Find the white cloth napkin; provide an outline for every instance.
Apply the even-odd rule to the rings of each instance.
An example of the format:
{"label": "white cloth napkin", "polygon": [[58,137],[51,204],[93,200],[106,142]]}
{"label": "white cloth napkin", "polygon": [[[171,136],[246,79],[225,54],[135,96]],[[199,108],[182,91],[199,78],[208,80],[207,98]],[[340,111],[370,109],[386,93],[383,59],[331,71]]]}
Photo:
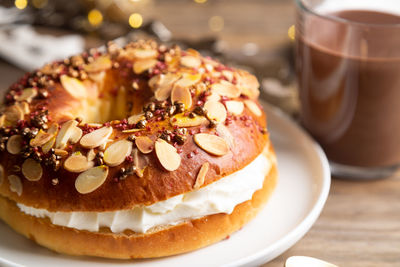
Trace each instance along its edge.
{"label": "white cloth napkin", "polygon": [[38,68],[49,62],[60,59],[82,52],[84,48],[84,41],[82,37],[78,35],[70,35],[59,37],[39,34],[29,25],[13,25],[8,27],[3,27],[0,31],[0,56],[19,67],[27,71],[30,71]]}

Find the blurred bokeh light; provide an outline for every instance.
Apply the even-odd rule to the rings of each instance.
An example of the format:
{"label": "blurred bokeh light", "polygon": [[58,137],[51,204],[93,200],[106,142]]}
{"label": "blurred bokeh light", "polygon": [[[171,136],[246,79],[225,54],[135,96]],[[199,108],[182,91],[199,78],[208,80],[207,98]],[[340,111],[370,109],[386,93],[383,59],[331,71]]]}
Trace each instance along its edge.
{"label": "blurred bokeh light", "polygon": [[133,28],[138,28],[142,25],[143,21],[143,18],[141,14],[137,13],[134,13],[129,16],[129,25]]}
{"label": "blurred bokeh light", "polygon": [[28,1],[26,0],[15,0],[15,5],[18,9],[22,9],[21,10],[26,8],[28,3]]}

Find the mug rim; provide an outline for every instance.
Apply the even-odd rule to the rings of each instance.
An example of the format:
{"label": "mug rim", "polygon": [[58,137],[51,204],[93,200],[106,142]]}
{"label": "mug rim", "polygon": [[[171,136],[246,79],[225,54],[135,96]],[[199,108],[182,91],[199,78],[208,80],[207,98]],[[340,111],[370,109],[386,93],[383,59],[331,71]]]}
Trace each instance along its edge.
{"label": "mug rim", "polygon": [[[328,20],[335,22],[344,23],[355,26],[363,27],[368,26],[368,27],[387,28],[400,28],[400,23],[387,24],[371,23],[358,22],[328,14],[319,13],[319,12],[312,8],[311,8],[304,4],[304,0],[295,0],[295,1],[297,8],[304,12],[309,13],[320,18]],[[391,13],[385,11],[373,10],[363,9],[367,11],[378,12],[379,12],[391,14],[400,17],[400,12],[399,14]],[[360,10],[364,10],[362,9],[357,9]],[[350,10],[352,9],[347,9]]]}

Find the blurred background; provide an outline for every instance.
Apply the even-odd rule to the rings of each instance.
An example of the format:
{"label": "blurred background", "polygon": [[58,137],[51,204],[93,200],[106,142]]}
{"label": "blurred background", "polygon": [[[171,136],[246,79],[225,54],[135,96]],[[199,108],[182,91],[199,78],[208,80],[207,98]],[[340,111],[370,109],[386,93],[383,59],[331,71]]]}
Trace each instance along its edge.
{"label": "blurred background", "polygon": [[271,103],[277,105],[295,117],[297,113],[297,92],[294,84],[293,57],[295,11],[293,0],[119,0],[0,0],[0,88],[4,90],[25,72],[33,70],[48,62],[75,54],[91,48],[104,45],[107,41],[114,40],[122,45],[133,40],[150,38],[167,43],[176,43],[184,47],[190,47],[200,50],[203,54],[213,56],[225,63],[247,69],[257,75],[262,85],[262,97]]}

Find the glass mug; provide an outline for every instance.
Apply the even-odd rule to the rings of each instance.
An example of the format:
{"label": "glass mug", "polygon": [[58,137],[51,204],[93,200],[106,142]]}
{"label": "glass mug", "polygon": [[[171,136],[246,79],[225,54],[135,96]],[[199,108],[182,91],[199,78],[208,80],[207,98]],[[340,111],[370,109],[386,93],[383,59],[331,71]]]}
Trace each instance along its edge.
{"label": "glass mug", "polygon": [[341,0],[296,0],[297,8],[296,33],[296,68],[301,106],[301,123],[321,145],[328,157],[333,175],[349,178],[367,179],[384,177],[393,174],[400,166],[400,1],[394,0]]}

